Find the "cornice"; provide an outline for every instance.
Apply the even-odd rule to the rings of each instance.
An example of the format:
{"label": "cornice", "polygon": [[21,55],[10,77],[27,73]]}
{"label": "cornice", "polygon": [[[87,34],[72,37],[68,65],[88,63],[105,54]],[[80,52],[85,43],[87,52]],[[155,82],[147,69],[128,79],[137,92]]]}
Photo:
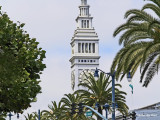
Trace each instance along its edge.
{"label": "cornice", "polygon": [[100,56],[71,56],[73,57],[69,60],[70,62],[74,59],[100,59]]}

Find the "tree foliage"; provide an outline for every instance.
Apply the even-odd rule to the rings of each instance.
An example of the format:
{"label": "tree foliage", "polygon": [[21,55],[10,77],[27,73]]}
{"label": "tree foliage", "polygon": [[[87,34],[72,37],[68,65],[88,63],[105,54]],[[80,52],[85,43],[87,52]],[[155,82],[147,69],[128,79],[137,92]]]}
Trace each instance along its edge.
{"label": "tree foliage", "polygon": [[7,14],[2,12],[0,7],[0,112],[21,112],[29,107],[31,103],[36,101],[36,95],[41,92],[41,88],[39,84],[40,82],[40,75],[43,70],[44,70],[45,66],[46,65],[42,63],[45,56],[45,51],[38,47],[38,43],[35,38],[30,38],[29,34],[27,34],[27,32],[23,30],[24,24],[19,23],[15,23],[11,21]]}
{"label": "tree foliage", "polygon": [[49,110],[45,110],[41,111],[45,114],[42,115],[42,118],[47,118],[47,120],[96,120],[92,118],[88,118],[84,115],[86,114],[84,114],[86,110],[84,107],[83,112],[83,113],[79,114],[78,111],[78,106],[76,106],[76,110],[74,110],[78,113],[72,114],[71,111],[71,107],[72,103],[76,103],[77,104],[83,102],[83,98],[78,94],[74,94],[74,93],[72,94],[68,93],[70,94],[65,94],[63,98],[61,99],[59,103],[54,102],[56,101],[52,102],[52,104],[48,106],[49,108]]}
{"label": "tree foliage", "polygon": [[49,110],[44,110],[43,112],[47,114],[48,118],[47,116],[48,120],[54,120],[59,119],[59,120],[67,116],[65,113],[64,108],[64,104],[63,106],[61,101],[58,103],[57,104],[55,100],[53,103],[53,100],[51,105],[48,105]]}
{"label": "tree foliage", "polygon": [[[112,93],[111,80],[109,80],[109,77],[106,77],[105,74],[101,73],[99,79],[96,81],[93,76],[94,75],[90,74],[86,75],[86,79],[83,80],[85,81],[81,83],[78,85],[82,88],[76,91],[72,94],[71,93],[67,94],[65,94],[63,98],[57,103],[56,101],[52,102],[52,104],[48,106],[49,108],[49,110],[43,110],[40,115],[42,120],[95,120],[94,118],[85,116],[85,112],[89,109],[84,106],[82,107],[84,108],[79,109],[80,105],[77,104],[82,103],[84,104],[82,105],[87,105],[95,109],[95,104],[98,103],[99,103],[101,107],[98,107],[98,112],[102,114],[103,106],[107,103],[110,105],[112,105]],[[128,107],[126,104],[125,97],[126,93],[118,89],[122,87],[120,84],[115,84],[115,99],[117,105],[118,103],[118,107],[117,109],[120,113],[124,114],[128,114]],[[31,116],[31,120],[37,118],[37,113],[33,113],[32,115],[29,114],[30,116],[26,117],[26,120]],[[111,106],[109,107],[109,111],[112,111]],[[101,118],[97,118],[100,120],[101,120]],[[74,103],[74,108],[73,106]],[[92,114],[95,115],[97,114]]]}
{"label": "tree foliage", "polygon": [[[65,98],[64,96],[61,100],[62,104],[63,102],[65,113],[66,113],[65,117],[62,118],[65,120],[83,120],[81,119],[85,120],[89,120],[88,119],[84,114],[85,113],[80,114],[78,113],[78,106],[78,105],[76,107],[77,109],[75,110],[77,113],[76,113],[72,115],[71,113],[71,109],[72,105],[71,107],[72,103],[78,104],[83,102],[84,102],[82,97],[80,96],[82,95],[76,94],[72,93],[74,94],[65,94]],[[82,110],[85,112],[85,109]]]}
{"label": "tree foliage", "polygon": [[[111,86],[112,80],[110,80],[108,76],[107,78],[104,73],[100,73],[100,76],[98,80],[95,80],[94,76],[92,74],[88,75],[86,75],[86,77],[85,81],[79,84],[83,89],[78,90],[74,93],[80,93],[80,94],[83,99],[83,100],[86,104],[87,105],[95,107],[96,102],[97,103],[101,106],[105,105],[107,103],[111,105],[112,103],[112,88]],[[118,89],[122,87],[120,84],[115,84],[115,101],[118,105],[118,109],[117,110],[123,114],[127,114],[128,112],[128,107],[125,102],[125,97],[126,93]],[[99,113],[103,114],[102,113],[103,108],[101,107],[98,108]],[[111,108],[110,106],[110,110],[111,112]]]}
{"label": "tree foliage", "polygon": [[[116,36],[121,33],[122,33],[119,39],[119,44],[123,44],[124,46],[117,54],[115,57],[111,67],[111,71],[113,71],[116,69],[117,73],[116,76],[117,80],[122,72],[125,74],[120,78],[122,79],[126,73],[127,74],[130,70],[132,75],[132,77],[140,66],[141,77],[140,78],[140,82],[144,81],[143,86],[147,87],[150,82],[154,76],[158,71],[160,67],[159,68],[160,60],[160,9],[160,1],[158,0],[148,0],[152,2],[145,5],[144,5],[142,9],[141,10],[133,9],[126,12],[125,17],[127,20],[125,24],[123,24],[116,29],[113,35]],[[156,16],[153,16],[147,12],[145,11],[148,9],[154,12]]]}

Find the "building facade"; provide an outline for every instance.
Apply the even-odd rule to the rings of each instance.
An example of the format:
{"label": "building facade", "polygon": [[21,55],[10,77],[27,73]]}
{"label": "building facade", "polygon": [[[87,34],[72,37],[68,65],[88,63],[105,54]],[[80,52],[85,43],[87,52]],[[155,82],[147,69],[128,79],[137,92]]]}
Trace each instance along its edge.
{"label": "building facade", "polygon": [[[160,102],[150,105],[137,109],[130,111],[131,115],[130,113],[128,116],[118,115],[116,116],[116,120],[160,120]],[[132,114],[133,112],[136,114]],[[111,119],[112,118],[108,119],[111,120]]]}
{"label": "building facade", "polygon": [[134,110],[136,113],[136,120],[160,120],[160,102],[153,104],[145,107]]}
{"label": "building facade", "polygon": [[81,0],[81,4],[79,7],[80,13],[76,19],[77,27],[71,40],[71,44],[70,42],[72,54],[70,61],[71,63],[71,82],[72,90],[77,90],[78,88],[78,84],[84,80],[84,74],[93,73],[94,70],[99,67],[99,57],[100,59],[99,52],[99,41],[97,33],[96,33],[94,28],[92,25],[92,21],[93,17],[90,14],[89,10],[90,6],[87,4],[87,0]]}

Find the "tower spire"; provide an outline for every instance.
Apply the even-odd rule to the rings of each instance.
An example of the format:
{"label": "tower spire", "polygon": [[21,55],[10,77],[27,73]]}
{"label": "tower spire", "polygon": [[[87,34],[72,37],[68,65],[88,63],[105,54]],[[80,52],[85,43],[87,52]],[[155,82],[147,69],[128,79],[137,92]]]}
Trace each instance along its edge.
{"label": "tower spire", "polygon": [[87,0],[81,0],[81,5],[87,5]]}
{"label": "tower spire", "polygon": [[86,29],[87,28],[92,28],[92,20],[93,16],[92,18],[89,12],[89,10],[90,6],[88,5],[87,4],[87,0],[81,0],[81,5],[79,6],[80,12],[80,13],[76,20],[78,24],[77,25],[78,28]]}
{"label": "tower spire", "polygon": [[80,12],[80,16],[83,17],[81,16],[85,17],[88,17],[89,15],[89,7],[91,6],[87,5],[87,0],[81,0],[81,5],[79,6]]}

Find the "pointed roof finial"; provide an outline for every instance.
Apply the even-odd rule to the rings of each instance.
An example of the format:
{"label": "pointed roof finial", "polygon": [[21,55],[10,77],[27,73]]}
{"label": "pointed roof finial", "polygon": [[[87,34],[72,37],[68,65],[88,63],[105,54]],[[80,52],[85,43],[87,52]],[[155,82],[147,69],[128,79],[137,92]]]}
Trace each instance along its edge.
{"label": "pointed roof finial", "polygon": [[81,5],[87,5],[87,0],[81,0]]}

